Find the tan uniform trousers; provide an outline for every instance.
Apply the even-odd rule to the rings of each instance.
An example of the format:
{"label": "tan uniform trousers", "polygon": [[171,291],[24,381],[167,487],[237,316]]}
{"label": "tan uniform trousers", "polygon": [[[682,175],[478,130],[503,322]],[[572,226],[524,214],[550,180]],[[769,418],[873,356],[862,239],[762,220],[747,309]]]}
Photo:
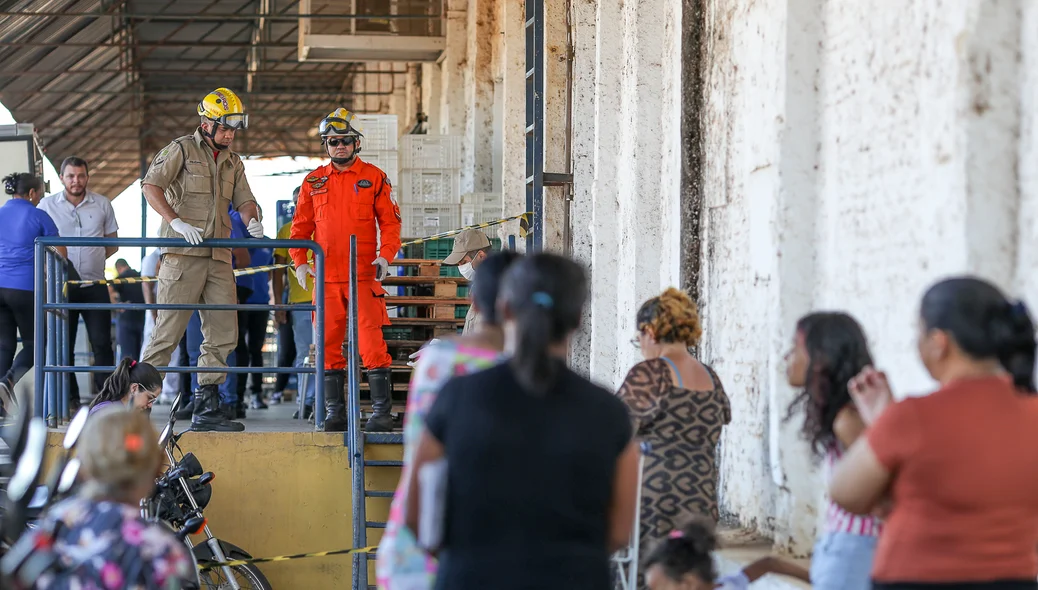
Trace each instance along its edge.
{"label": "tan uniform trousers", "polygon": [[[158,273],[157,304],[236,304],[236,288],[232,265],[209,257],[174,254],[162,254],[161,265]],[[226,358],[237,345],[238,329],[236,311],[199,310],[203,339],[198,367],[226,368]],[[182,340],[193,310],[159,310],[151,338],[141,360],[156,366],[168,366],[172,354]],[[198,373],[198,385],[218,384],[225,381],[227,373]]]}

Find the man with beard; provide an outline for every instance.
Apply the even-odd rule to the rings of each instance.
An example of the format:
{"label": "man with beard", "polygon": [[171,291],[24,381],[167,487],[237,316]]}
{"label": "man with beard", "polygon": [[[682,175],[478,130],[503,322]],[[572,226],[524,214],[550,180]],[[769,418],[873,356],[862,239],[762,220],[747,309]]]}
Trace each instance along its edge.
{"label": "man with beard", "polygon": [[[347,363],[342,350],[347,328],[350,272],[350,235],[357,235],[358,346],[363,365],[367,370],[373,413],[364,430],[370,432],[385,432],[393,429],[390,373],[392,361],[381,328],[390,324],[385,301],[386,292],[380,283],[388,273],[389,263],[401,247],[401,220],[399,206],[392,197],[390,183],[383,171],[359,158],[362,134],[352,113],[341,107],[320,122],[319,133],[331,162],[308,175],[301,189],[291,231],[291,239],[312,239],[323,247],[326,262],[325,283],[325,378],[326,406],[325,431],[344,431],[346,427],[344,382]],[[308,261],[306,248],[292,248],[289,252],[296,267],[296,279],[301,287],[307,288],[308,277],[314,274]]]}
{"label": "man with beard", "polygon": [[[60,166],[60,175],[64,190],[42,200],[37,207],[48,213],[57,226],[61,237],[104,237],[113,238],[118,236],[118,226],[113,208],[108,198],[88,190],[89,170],[86,160],[73,156],[65,159]],[[74,310],[69,310],[69,338],[67,342],[69,358],[74,364],[74,354],[80,316],[84,321],[93,356],[92,366],[111,366],[115,365],[112,338],[112,315],[110,310]],[[68,247],[69,280],[98,281],[105,279],[105,261],[119,249],[113,247]],[[107,287],[99,283],[85,286],[73,286],[68,289],[69,303],[111,303]],[[70,380],[69,411],[76,412],[81,404],[77,378]],[[94,373],[93,378],[96,392],[100,390],[109,373]]]}
{"label": "man with beard", "polygon": [[[203,239],[230,238],[231,221],[228,213],[231,208],[239,212],[251,236],[263,237],[263,228],[255,200],[245,176],[245,169],[240,157],[229,149],[237,131],[247,128],[248,119],[239,96],[225,88],[219,88],[206,96],[196,107],[201,122],[194,134],[178,138],[158,153],[142,183],[142,190],[150,206],[163,217],[159,235],[164,238],[184,237],[191,246],[164,248],[159,269],[157,297],[159,304],[235,304],[236,290],[231,249],[198,247]],[[202,310],[200,314],[203,339],[198,367],[226,368],[227,357],[237,344],[237,319],[235,311]],[[194,397],[192,429],[198,431],[243,431],[245,425],[230,420],[220,409],[219,385],[226,380],[226,373],[200,373]],[[157,322],[142,360],[155,366],[166,366],[184,334],[192,314],[191,310],[159,310]]]}

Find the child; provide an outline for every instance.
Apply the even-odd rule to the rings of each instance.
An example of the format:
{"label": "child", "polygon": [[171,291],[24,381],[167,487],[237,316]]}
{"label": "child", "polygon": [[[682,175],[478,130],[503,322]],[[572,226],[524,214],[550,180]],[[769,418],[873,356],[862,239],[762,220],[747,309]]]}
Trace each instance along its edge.
{"label": "child", "polygon": [[680,530],[673,531],[668,537],[657,544],[644,563],[645,579],[649,590],[743,590],[748,588],[749,584],[769,573],[782,574],[809,583],[809,575],[807,569],[777,558],[768,557],[757,560],[736,574],[717,578],[712,554],[716,547],[716,539],[711,525],[700,521],[693,521]]}

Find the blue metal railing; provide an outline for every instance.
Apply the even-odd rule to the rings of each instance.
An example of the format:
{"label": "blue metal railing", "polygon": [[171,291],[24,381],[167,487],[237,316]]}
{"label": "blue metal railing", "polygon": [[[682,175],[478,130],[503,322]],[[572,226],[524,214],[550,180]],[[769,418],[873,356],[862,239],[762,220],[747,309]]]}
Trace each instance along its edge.
{"label": "blue metal railing", "polygon": [[318,428],[323,426],[324,414],[316,409],[324,407],[324,336],[325,326],[324,299],[325,253],[318,243],[308,240],[272,239],[209,239],[194,247],[229,248],[305,248],[314,252],[315,288],[315,304],[192,304],[68,303],[66,289],[68,274],[67,261],[54,249],[58,246],[79,247],[186,247],[186,240],[162,238],[97,238],[41,237],[35,241],[35,302],[34,315],[36,338],[34,356],[35,393],[34,416],[47,418],[49,426],[57,426],[61,421],[69,419],[68,395],[70,374],[82,372],[111,372],[116,367],[76,366],[69,357],[66,344],[69,334],[69,309],[94,310],[187,310],[198,311],[221,310],[299,310],[315,312],[314,330],[315,334],[315,367],[156,367],[160,372],[189,373],[305,373],[315,375],[315,422]]}

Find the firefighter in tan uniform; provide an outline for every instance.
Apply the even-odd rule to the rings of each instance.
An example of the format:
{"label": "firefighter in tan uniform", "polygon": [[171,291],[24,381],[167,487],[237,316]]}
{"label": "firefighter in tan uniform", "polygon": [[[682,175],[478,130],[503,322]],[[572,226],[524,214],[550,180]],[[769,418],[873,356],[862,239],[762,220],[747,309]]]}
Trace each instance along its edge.
{"label": "firefighter in tan uniform", "polygon": [[[220,88],[207,95],[196,109],[202,121],[194,134],[178,138],[158,153],[142,183],[142,189],[150,206],[163,217],[159,235],[164,238],[182,237],[195,247],[204,239],[230,237],[230,206],[238,211],[253,237],[263,237],[259,211],[245,175],[244,166],[239,156],[229,151],[236,131],[247,128],[247,118],[241,101],[231,90]],[[237,301],[231,251],[227,248],[173,247],[163,249],[158,279],[157,304],[233,304]],[[200,312],[203,337],[198,366],[226,368],[226,358],[237,345],[237,312],[204,310]],[[245,425],[231,420],[220,407],[218,385],[226,380],[226,373],[201,373],[198,377],[199,389],[194,392],[192,430],[243,431]],[[192,310],[161,310],[142,360],[156,366],[167,366],[187,327]]]}

